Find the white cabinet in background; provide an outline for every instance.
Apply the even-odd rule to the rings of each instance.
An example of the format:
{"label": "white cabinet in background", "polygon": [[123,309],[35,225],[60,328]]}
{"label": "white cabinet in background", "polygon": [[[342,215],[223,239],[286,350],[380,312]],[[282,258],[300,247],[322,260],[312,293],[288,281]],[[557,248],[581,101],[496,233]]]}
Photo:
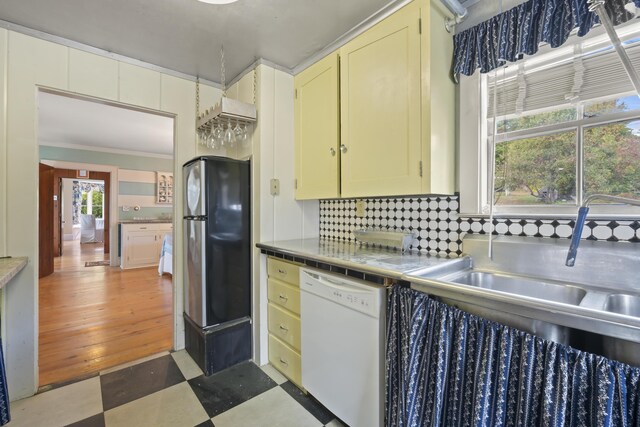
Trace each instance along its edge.
{"label": "white cabinet in background", "polygon": [[121,268],[126,269],[154,266],[158,265],[160,258],[160,253],[164,236],[173,232],[173,225],[170,223],[138,223],[134,224],[121,224]]}

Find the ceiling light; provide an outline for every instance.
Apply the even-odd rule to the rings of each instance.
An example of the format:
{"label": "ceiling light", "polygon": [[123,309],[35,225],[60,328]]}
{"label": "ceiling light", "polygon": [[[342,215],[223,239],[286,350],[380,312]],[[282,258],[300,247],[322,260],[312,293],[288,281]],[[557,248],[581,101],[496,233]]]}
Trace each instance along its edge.
{"label": "ceiling light", "polygon": [[198,0],[205,3],[214,4],[228,4],[238,1],[236,0]]}

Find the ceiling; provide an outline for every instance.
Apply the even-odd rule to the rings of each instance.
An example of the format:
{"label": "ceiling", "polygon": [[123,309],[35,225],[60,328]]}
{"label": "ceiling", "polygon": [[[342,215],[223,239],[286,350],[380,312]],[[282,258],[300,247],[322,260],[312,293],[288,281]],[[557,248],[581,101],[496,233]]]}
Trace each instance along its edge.
{"label": "ceiling", "polygon": [[83,149],[114,150],[168,156],[173,156],[173,122],[172,118],[105,104],[53,94],[40,91],[38,97],[39,120],[38,125],[38,139],[40,145],[60,146]]}
{"label": "ceiling", "polygon": [[227,82],[239,74],[260,57],[290,70],[384,7],[399,0],[242,0],[226,5],[214,5],[192,0],[0,0],[0,19],[149,63],[216,82],[220,82],[220,46],[224,44]]}

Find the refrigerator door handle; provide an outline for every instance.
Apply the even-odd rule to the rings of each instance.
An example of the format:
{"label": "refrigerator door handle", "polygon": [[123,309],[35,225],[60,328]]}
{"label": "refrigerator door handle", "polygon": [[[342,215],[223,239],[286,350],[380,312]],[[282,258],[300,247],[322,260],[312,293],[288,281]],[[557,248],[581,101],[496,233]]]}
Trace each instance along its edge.
{"label": "refrigerator door handle", "polygon": [[207,326],[206,309],[206,229],[204,221],[184,219],[185,232],[184,236],[185,240],[186,266],[184,273],[185,281],[185,310],[188,316],[197,324],[202,327]]}

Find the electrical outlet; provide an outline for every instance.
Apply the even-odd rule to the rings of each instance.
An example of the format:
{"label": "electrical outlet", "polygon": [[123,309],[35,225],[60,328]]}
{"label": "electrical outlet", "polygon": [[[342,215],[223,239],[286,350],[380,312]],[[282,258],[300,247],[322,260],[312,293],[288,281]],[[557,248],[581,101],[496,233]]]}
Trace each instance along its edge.
{"label": "electrical outlet", "polygon": [[270,184],[270,194],[273,196],[278,196],[280,193],[280,183],[279,179],[271,179]]}
{"label": "electrical outlet", "polygon": [[356,201],[356,217],[363,218],[365,215],[365,207],[366,209],[365,201],[361,199],[360,199]]}

